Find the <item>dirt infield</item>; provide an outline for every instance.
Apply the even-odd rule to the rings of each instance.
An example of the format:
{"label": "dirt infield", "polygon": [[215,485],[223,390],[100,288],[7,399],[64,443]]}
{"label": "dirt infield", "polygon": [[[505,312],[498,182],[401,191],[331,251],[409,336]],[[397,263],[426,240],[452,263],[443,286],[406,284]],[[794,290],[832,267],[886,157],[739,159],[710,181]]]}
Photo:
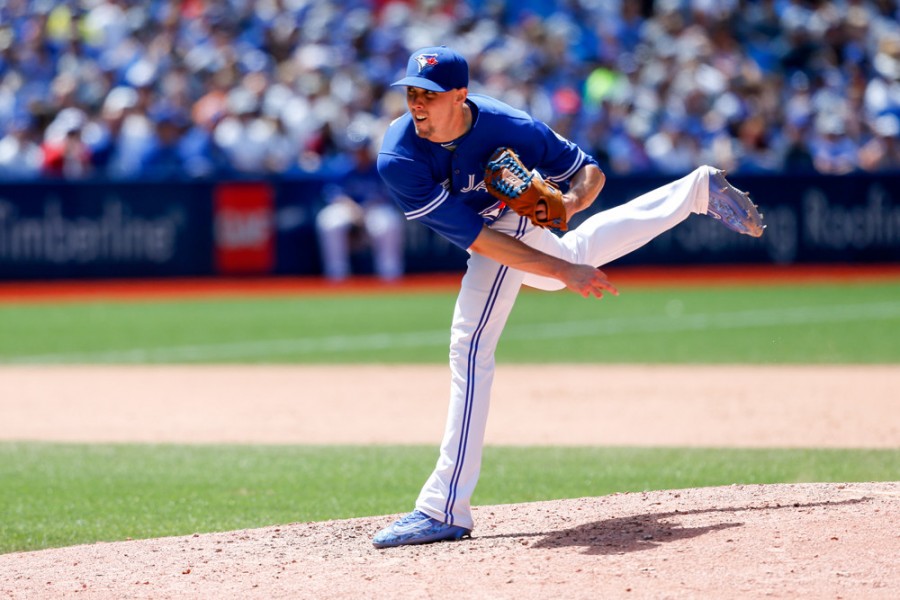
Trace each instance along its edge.
{"label": "dirt infield", "polygon": [[470,541],[376,551],[369,543],[371,532],[385,520],[369,518],[150,540],[100,544],[0,557],[0,596],[14,598],[68,597],[114,599],[255,598],[388,598],[392,599],[459,598],[473,599],[722,598],[896,599],[898,590],[897,558],[900,550],[896,521],[900,504],[900,486],[891,484],[741,486],[619,495],[596,498],[475,508],[476,519],[484,524]]}
{"label": "dirt infield", "polygon": [[[0,440],[43,440],[80,442],[355,444],[438,444],[443,430],[450,374],[445,366],[227,366],[52,366],[0,367]],[[889,365],[851,366],[674,366],[554,365],[552,380],[530,365],[501,365],[497,369],[486,443],[510,445],[820,447],[900,448],[900,368]]]}
{"label": "dirt infield", "polygon": [[[597,498],[476,508],[474,538],[457,543],[376,551],[370,536],[394,516],[321,523],[297,523],[244,531],[90,545],[0,556],[0,598],[432,598],[897,598],[900,594],[900,532],[900,483],[852,483],[730,487],[614,495]],[[0,440],[283,443],[439,443],[445,410],[446,375],[444,367],[297,367],[293,366],[117,367],[0,367]],[[529,366],[500,366],[486,439],[493,444],[543,444],[897,448],[900,444],[900,369],[890,366],[768,367],[576,366],[563,368],[552,386]]]}

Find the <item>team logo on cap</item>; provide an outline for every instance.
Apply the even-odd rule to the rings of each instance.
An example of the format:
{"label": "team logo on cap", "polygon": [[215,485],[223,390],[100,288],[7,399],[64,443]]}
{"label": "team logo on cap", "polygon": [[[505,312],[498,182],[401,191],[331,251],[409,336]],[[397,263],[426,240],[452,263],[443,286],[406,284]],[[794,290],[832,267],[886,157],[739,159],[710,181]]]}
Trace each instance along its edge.
{"label": "team logo on cap", "polygon": [[430,67],[435,67],[438,63],[437,54],[420,54],[415,57],[415,59],[419,67],[418,70],[420,74],[424,69]]}

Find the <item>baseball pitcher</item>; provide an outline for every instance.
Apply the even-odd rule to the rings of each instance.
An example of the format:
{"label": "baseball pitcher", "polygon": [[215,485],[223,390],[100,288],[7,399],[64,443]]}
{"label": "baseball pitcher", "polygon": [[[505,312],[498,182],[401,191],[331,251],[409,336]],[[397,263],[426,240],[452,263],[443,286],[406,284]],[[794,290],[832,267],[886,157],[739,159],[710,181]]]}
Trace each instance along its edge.
{"label": "baseball pitcher", "polygon": [[494,367],[495,349],[521,285],[547,290],[569,289],[585,297],[619,293],[599,267],[638,248],[694,213],[711,215],[736,232],[757,237],[763,234],[762,218],[746,194],[729,185],[723,172],[708,166],[613,209],[601,212],[560,236],[550,229],[565,231],[572,216],[590,206],[605,185],[605,175],[591,156],[538,120],[489,96],[468,94],[468,64],[464,57],[448,47],[421,48],[410,56],[405,77],[392,85],[405,87],[409,112],[393,122],[385,134],[378,160],[379,173],[408,220],[418,220],[470,254],[455,307],[450,334],[450,405],[438,462],[417,498],[415,510],[376,534],[372,543],[378,548],[459,539],[469,535],[474,525],[469,502],[479,476]]}

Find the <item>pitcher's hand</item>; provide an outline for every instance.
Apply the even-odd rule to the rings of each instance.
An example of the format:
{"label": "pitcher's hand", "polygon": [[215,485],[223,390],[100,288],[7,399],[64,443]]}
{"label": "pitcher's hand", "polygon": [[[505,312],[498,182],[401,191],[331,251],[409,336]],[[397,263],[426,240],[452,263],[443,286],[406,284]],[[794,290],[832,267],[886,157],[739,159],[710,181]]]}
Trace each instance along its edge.
{"label": "pitcher's hand", "polygon": [[561,279],[565,283],[567,288],[580,295],[586,298],[592,296],[602,298],[604,290],[605,291],[617,296],[619,295],[618,289],[609,281],[605,273],[599,269],[588,265],[573,265],[567,271]]}

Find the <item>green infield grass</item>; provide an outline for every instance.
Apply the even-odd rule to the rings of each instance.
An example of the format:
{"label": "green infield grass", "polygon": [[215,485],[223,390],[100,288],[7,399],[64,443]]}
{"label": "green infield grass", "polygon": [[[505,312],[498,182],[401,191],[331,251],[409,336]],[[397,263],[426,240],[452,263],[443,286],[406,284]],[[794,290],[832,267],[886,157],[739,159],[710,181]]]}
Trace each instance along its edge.
{"label": "green infield grass", "polygon": [[[700,288],[696,287],[623,288],[621,296],[587,300],[567,291],[551,293],[526,290],[520,295],[498,348],[498,362],[660,363],[900,363],[900,282],[793,286],[775,285]],[[445,363],[455,292],[216,299],[172,301],[3,305],[0,310],[0,363]]]}
{"label": "green infield grass", "polygon": [[[93,445],[0,442],[0,554],[86,543],[230,530],[309,521],[392,514],[408,511],[436,456],[436,449],[417,446],[338,447]],[[485,451],[481,482],[473,503],[483,505],[605,495],[614,492],[674,489],[742,483],[869,481],[896,480],[900,471],[900,450],[848,450],[568,448],[487,447]]]}

